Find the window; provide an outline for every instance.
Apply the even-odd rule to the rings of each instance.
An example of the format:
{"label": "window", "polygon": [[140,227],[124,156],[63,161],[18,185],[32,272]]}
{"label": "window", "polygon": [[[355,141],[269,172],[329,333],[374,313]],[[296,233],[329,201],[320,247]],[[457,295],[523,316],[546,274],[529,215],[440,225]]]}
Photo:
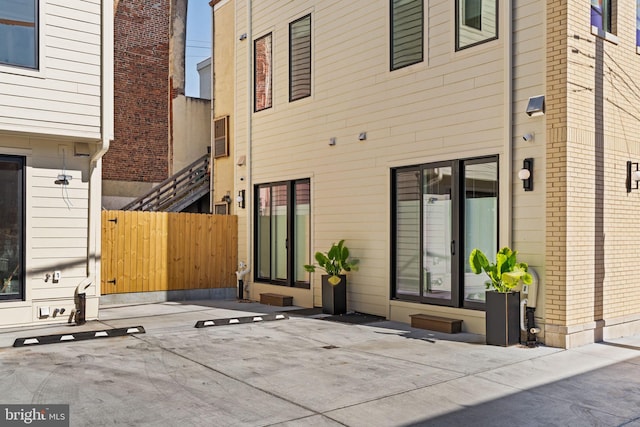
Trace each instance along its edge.
{"label": "window", "polygon": [[254,111],[260,111],[272,107],[272,35],[270,33],[254,41]]}
{"label": "window", "polygon": [[637,0],[637,4],[636,6],[637,10],[636,19],[636,46],[640,48],[640,0]]}
{"label": "window", "polygon": [[483,158],[451,161],[399,168],[393,171],[392,177],[393,199],[392,225],[393,235],[393,251],[392,260],[393,284],[392,295],[399,299],[456,307],[483,308],[485,297],[484,276],[472,274],[467,258],[476,246],[486,253],[497,253],[498,231],[498,157]]}
{"label": "window", "polygon": [[308,15],[293,22],[289,26],[289,100],[292,101],[307,97],[311,95],[311,16]]}
{"label": "window", "polygon": [[462,49],[477,45],[498,38],[498,11],[497,0],[456,0],[456,50]]}
{"label": "window", "polygon": [[391,69],[394,70],[423,61],[423,23],[424,19],[423,4],[423,0],[391,0]]}
{"label": "window", "polygon": [[23,299],[24,295],[24,255],[24,172],[24,158],[13,156],[0,156],[0,198],[3,206],[0,210],[0,300],[17,299]]}
{"label": "window", "polygon": [[0,0],[0,63],[10,65],[38,69],[38,0]]}
{"label": "window", "polygon": [[228,133],[229,127],[228,123],[229,115],[221,118],[214,120],[214,158],[225,157],[229,155],[228,146],[229,146],[228,139]]}
{"label": "window", "polygon": [[591,25],[601,31],[607,33],[615,34],[613,26],[613,5],[614,0],[591,0]]}
{"label": "window", "polygon": [[310,288],[309,273],[304,270],[303,265],[310,264],[310,183],[309,179],[256,185],[255,191],[255,199],[257,203],[255,215],[255,264],[256,280],[280,285],[306,288]]}

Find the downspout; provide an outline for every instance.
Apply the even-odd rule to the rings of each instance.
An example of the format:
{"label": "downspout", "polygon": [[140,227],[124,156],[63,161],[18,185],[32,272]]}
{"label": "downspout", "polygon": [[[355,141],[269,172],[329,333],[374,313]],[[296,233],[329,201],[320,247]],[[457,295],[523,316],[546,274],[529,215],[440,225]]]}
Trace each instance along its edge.
{"label": "downspout", "polygon": [[503,76],[504,84],[503,104],[505,109],[503,128],[504,136],[504,162],[501,170],[506,171],[506,176],[499,177],[500,183],[500,196],[504,197],[504,201],[501,205],[506,207],[501,211],[507,214],[500,218],[501,226],[499,229],[502,243],[511,247],[512,239],[512,222],[513,208],[512,204],[513,200],[512,194],[513,156],[512,142],[513,138],[513,104],[513,82],[512,34],[513,28],[512,18],[513,13],[511,1],[503,1],[505,13],[504,24],[504,59],[505,63]]}
{"label": "downspout", "polygon": [[210,157],[209,161],[210,167],[210,187],[209,191],[210,201],[209,212],[214,213],[215,200],[214,187],[214,154],[215,149],[214,145],[215,137],[215,129],[214,125],[215,113],[215,6],[221,0],[211,0],[209,4],[211,8],[211,54],[210,93]]}
{"label": "downspout", "polygon": [[[87,266],[86,277],[79,283],[74,292],[74,300],[76,304],[75,315],[76,324],[81,324],[85,322],[86,299],[85,291],[94,283],[99,284],[100,277],[99,272],[100,264],[98,260],[101,255],[101,222],[100,218],[101,204],[101,159],[108,150],[110,142],[113,138],[114,131],[113,114],[113,53],[114,15],[117,4],[109,1],[105,1],[101,3],[102,10],[101,37],[101,138],[96,150],[91,156],[89,162],[89,188],[87,248]],[[100,287],[96,285],[96,297],[100,296]]]}
{"label": "downspout", "polygon": [[[252,185],[252,133],[253,95],[253,60],[252,37],[252,0],[247,0],[247,39],[248,44],[247,49],[247,83],[247,99],[248,103],[247,114],[247,138],[246,161],[247,168],[246,179],[245,204],[246,211],[246,222],[247,226],[246,233],[247,260],[245,264],[248,270],[251,270],[252,260],[252,217],[251,213],[253,208],[252,203],[253,198]],[[249,277],[244,284],[247,291],[247,298],[249,298]]]}

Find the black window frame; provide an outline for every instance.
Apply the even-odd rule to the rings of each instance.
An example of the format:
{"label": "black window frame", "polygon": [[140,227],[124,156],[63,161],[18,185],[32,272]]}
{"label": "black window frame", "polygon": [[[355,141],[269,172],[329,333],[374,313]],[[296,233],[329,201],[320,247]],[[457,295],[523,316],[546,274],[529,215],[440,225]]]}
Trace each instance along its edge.
{"label": "black window frame", "polygon": [[[465,300],[464,280],[459,279],[465,275],[465,266],[468,262],[464,255],[465,241],[465,210],[464,206],[465,202],[465,166],[494,160],[497,167],[497,177],[496,186],[499,190],[500,180],[499,169],[500,160],[499,155],[484,156],[450,160],[391,168],[390,227],[391,231],[390,258],[390,294],[391,300],[403,301],[433,305],[476,310],[485,310],[485,303]],[[397,171],[414,171],[420,173],[420,189],[423,181],[422,171],[430,167],[452,167],[452,186],[451,190],[452,210],[452,228],[451,232],[452,246],[456,252],[463,253],[452,258],[451,267],[451,301],[436,299],[421,295],[398,295],[397,288],[397,217],[398,213],[396,209],[397,193]],[[419,205],[420,217],[419,221],[420,233],[419,243],[420,271],[422,271],[422,255],[424,228],[423,230],[424,206],[421,195],[421,200]],[[500,242],[500,217],[498,208],[496,215],[497,225],[496,230],[496,242]],[[418,273],[419,281],[418,289],[424,289],[424,276]],[[497,199],[497,207],[500,203],[500,194],[498,190]]]}
{"label": "black window frame", "polygon": [[[273,34],[270,32],[255,39],[253,45],[253,96],[254,112],[264,111],[273,107]],[[270,75],[271,77],[269,85],[269,101],[268,105],[258,109],[257,85],[258,81],[257,77],[258,73],[257,46],[260,41],[267,38],[270,39],[271,48],[269,60]]]}
{"label": "black window frame", "polygon": [[[26,232],[25,228],[26,220],[26,197],[25,193],[26,171],[26,160],[24,156],[6,155],[0,154],[0,162],[9,162],[17,164],[20,167],[17,175],[19,188],[17,193],[18,197],[17,203],[21,212],[17,219],[18,221],[18,233],[17,238],[20,239],[19,244],[18,262],[19,264],[16,274],[20,284],[20,287],[17,294],[0,294],[0,302],[9,301],[24,301],[26,296],[25,291],[26,282],[25,270]],[[4,286],[4,280],[7,277],[2,277],[3,281],[0,281],[0,289]],[[13,266],[9,265],[9,274],[14,270]],[[2,251],[3,247],[0,247],[0,251]]]}
{"label": "black window frame", "polygon": [[[312,93],[312,18],[310,13],[289,23],[289,102],[310,97]],[[294,44],[294,35],[293,26],[307,20],[309,21],[308,26],[309,33],[308,42],[308,74],[307,78],[308,82],[308,87],[305,85],[306,92],[300,89],[296,89],[297,80],[293,81],[296,75],[294,67],[299,64],[297,60],[294,65],[294,54],[293,50]],[[298,90],[302,91],[302,95],[294,95]]]}
{"label": "black window frame", "polygon": [[425,39],[424,36],[425,33],[424,0],[413,0],[419,2],[421,10],[420,13],[420,58],[415,60],[406,62],[398,61],[396,64],[395,57],[396,52],[394,48],[395,42],[395,35],[394,16],[395,12],[394,5],[394,0],[390,0],[389,7],[390,31],[389,39],[390,43],[390,71],[394,71],[413,65],[424,62]]}
{"label": "black window frame", "polygon": [[[600,31],[610,34],[616,35],[617,33],[616,22],[617,0],[602,0],[603,6],[601,11],[602,15],[602,26],[594,26]],[[592,20],[591,18],[591,25],[593,25],[593,17],[594,9],[593,11],[593,4],[591,7]]]}
{"label": "black window frame", "polygon": [[[296,185],[300,183],[306,183],[309,187],[310,192],[310,178],[303,178],[293,180],[272,182],[256,184],[254,187],[254,199],[259,206],[260,196],[260,190],[263,188],[271,188],[278,186],[286,185],[287,189],[287,257],[287,280],[276,279],[272,277],[272,273],[267,277],[260,275],[260,233],[258,229],[259,217],[259,208],[254,209],[253,217],[254,221],[253,257],[254,279],[257,282],[296,288],[311,289],[311,281],[296,281],[295,276],[296,266],[304,264],[295,259],[296,247],[295,231]],[[308,205],[311,206],[310,193],[309,195]],[[272,238],[270,233],[270,244]],[[269,265],[272,265],[270,258]]]}
{"label": "black window frame", "polygon": [[[33,26],[34,30],[33,43],[33,64],[31,65],[20,64],[9,61],[4,61],[0,60],[0,65],[21,68],[29,70],[39,70],[40,66],[40,51],[39,47],[40,43],[40,18],[39,20],[40,12],[40,0],[32,0],[34,4],[34,15]],[[9,19],[5,19],[0,16],[0,24],[4,23],[3,21],[9,22],[11,26],[32,26],[30,25],[24,25],[25,23],[30,24],[30,22],[24,21],[17,21]]]}
{"label": "black window frame", "polygon": [[[455,32],[455,52],[459,51],[474,47],[485,43],[499,39],[500,29],[499,21],[500,13],[499,4],[499,0],[486,0],[489,1],[493,1],[495,4],[495,13],[496,17],[495,26],[495,35],[468,45],[460,46],[460,27],[462,24],[460,21],[461,12],[460,7],[460,2],[466,0],[455,0],[455,18],[454,22]],[[483,31],[480,29],[476,28],[478,31]],[[482,29],[482,24],[479,25]]]}

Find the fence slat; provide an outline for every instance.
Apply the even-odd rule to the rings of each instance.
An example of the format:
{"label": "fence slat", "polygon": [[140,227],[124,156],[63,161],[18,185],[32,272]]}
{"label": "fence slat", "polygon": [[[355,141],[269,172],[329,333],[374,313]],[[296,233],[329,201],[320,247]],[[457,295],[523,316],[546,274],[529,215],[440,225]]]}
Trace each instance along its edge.
{"label": "fence slat", "polygon": [[[235,287],[235,271],[237,264],[237,217],[230,215],[217,215],[131,211],[103,211],[101,216],[102,222],[102,234],[101,291],[103,295],[121,293]],[[115,279],[115,285],[109,282]]]}

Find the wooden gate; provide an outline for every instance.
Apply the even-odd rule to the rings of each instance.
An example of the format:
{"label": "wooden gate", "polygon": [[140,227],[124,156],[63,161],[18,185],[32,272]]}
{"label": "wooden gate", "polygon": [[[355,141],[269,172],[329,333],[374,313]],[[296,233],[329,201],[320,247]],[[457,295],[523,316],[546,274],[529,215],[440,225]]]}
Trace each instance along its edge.
{"label": "wooden gate", "polygon": [[180,213],[131,211],[102,211],[102,233],[101,294],[218,288],[235,287],[237,263],[237,217],[230,215],[216,215]]}

